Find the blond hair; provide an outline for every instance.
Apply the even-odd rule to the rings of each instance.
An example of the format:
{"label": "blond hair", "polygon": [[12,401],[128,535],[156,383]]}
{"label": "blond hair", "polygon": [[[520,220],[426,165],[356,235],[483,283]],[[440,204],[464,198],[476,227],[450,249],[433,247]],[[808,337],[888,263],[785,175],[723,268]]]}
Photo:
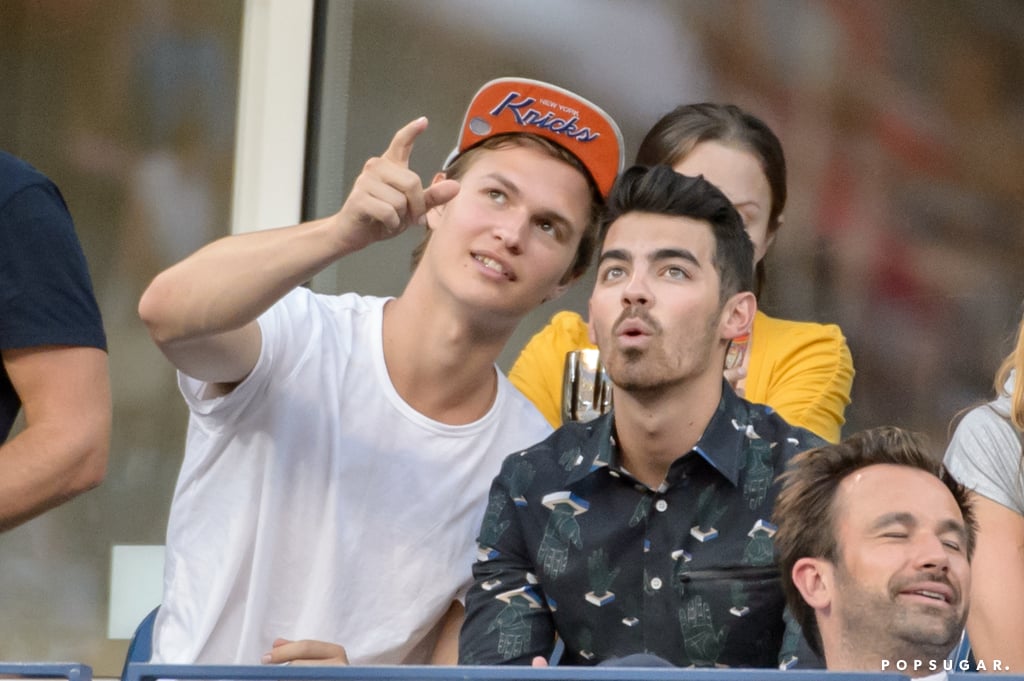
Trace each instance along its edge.
{"label": "blond hair", "polygon": [[[1024,317],[1018,326],[1014,348],[1003,361],[995,376],[994,387],[997,395],[1006,395],[1011,399],[1010,420],[1018,432],[1024,432]],[[1006,384],[1011,374],[1015,374],[1015,381],[1011,392],[1007,393]]]}

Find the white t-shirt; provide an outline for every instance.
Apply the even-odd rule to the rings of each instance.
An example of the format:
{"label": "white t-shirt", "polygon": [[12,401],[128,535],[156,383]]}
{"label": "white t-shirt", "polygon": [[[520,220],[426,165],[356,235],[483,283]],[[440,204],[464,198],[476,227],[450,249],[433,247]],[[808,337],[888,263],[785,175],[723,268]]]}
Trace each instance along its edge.
{"label": "white t-shirt", "polygon": [[382,346],[382,312],[386,299],[355,296],[322,296],[301,288],[289,294],[258,319],[264,340],[254,371],[227,396],[203,400],[205,384],[180,374],[179,384],[191,411],[185,456],[173,498],[168,526],[163,600],[154,631],[154,662],[257,663],[276,637],[323,640],[343,644],[353,664],[425,663],[434,642],[433,626],[471,582],[471,566],[490,484],[506,455],[542,440],[551,430],[541,415],[500,373],[495,404],[481,420],[464,426],[446,425],[424,417],[401,399],[387,375]]}

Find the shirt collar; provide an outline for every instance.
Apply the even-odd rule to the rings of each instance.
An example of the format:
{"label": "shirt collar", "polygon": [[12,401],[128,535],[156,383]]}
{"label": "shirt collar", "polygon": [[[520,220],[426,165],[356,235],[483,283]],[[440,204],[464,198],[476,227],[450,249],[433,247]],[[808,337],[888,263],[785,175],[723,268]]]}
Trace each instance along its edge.
{"label": "shirt collar", "polygon": [[[701,437],[692,450],[735,486],[738,482],[741,465],[745,460],[748,436],[753,433],[746,401],[738,397],[728,383],[723,380],[722,396],[713,416]],[[613,470],[621,470],[618,449],[614,441],[614,410],[584,425],[585,433],[580,454],[566,480],[567,485],[581,480],[600,468],[609,467]],[[688,452],[680,452],[680,458],[672,465],[675,467]]]}
{"label": "shirt collar", "polygon": [[734,485],[738,483],[741,466],[745,462],[748,444],[747,437],[754,434],[746,401],[737,396],[727,381],[723,380],[722,397],[711,420],[693,450]]}

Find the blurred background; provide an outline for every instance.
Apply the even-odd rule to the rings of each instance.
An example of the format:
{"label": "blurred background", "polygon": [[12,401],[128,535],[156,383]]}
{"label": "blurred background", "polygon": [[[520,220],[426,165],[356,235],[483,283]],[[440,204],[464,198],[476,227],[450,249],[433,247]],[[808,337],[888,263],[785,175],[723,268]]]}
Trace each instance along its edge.
{"label": "blurred background", "polygon": [[[620,122],[631,159],[646,128],[676,104],[707,100],[735,102],[766,120],[780,136],[788,156],[790,197],[783,227],[768,262],[768,289],[760,305],[776,316],[839,323],[848,338],[857,372],[845,432],[886,423],[924,431],[940,451],[956,412],[989,396],[992,375],[1020,318],[1024,293],[1024,4],[1014,0],[600,0],[316,0],[312,16],[303,184],[294,219],[323,216],[336,210],[366,158],[381,153],[397,128],[423,113],[432,121],[413,152],[413,167],[429,180],[454,145],[458,122],[474,90],[491,78],[513,74],[556,82],[597,102]],[[231,203],[238,179],[239,88],[243,49],[243,22],[269,0],[6,0],[0,4],[0,145],[52,177],[64,193],[87,255],[109,338],[115,426],[108,477],[101,488],[0,537],[0,660],[84,660],[101,676],[118,675],[127,643],[110,625],[110,599],[124,586],[111,571],[114,546],[161,545],[188,419],[169,365],[152,345],[134,310],[140,294],[153,275],[210,240],[229,233],[241,210]],[[406,281],[410,253],[421,235],[408,233],[331,267],[311,283],[316,290],[398,294]],[[559,308],[584,310],[591,278],[529,317],[500,359],[506,370],[526,340]],[[273,166],[274,152],[259,162]]]}

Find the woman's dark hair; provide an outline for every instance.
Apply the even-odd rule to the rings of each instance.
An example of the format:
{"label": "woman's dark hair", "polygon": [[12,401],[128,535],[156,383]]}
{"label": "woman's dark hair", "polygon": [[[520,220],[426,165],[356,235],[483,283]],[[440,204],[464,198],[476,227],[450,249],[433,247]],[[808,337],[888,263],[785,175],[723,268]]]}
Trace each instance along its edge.
{"label": "woman's dark hair", "polygon": [[[760,119],[731,104],[701,103],[679,106],[663,116],[649,131],[640,145],[635,162],[642,165],[676,165],[700,143],[712,141],[744,149],[757,157],[768,183],[771,195],[771,205],[768,222],[768,236],[772,235],[779,229],[787,198],[786,163],[781,143],[772,130]],[[756,264],[754,293],[760,294],[766,278],[763,260]]]}

